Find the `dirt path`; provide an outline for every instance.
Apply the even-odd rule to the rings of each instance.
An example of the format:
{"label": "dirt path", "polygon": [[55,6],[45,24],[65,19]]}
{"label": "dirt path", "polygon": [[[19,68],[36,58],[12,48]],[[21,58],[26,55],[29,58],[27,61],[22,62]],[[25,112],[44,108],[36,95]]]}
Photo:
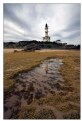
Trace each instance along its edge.
{"label": "dirt path", "polygon": [[19,52],[20,51],[23,49],[19,49],[15,48],[16,49],[10,48],[12,49],[5,49],[3,50],[5,54],[6,53],[10,53],[15,51],[15,50]]}
{"label": "dirt path", "polygon": [[70,50],[60,49],[62,50],[58,49],[44,49],[40,50],[36,50],[36,52],[55,52],[56,51],[57,52],[64,51],[68,51]]}

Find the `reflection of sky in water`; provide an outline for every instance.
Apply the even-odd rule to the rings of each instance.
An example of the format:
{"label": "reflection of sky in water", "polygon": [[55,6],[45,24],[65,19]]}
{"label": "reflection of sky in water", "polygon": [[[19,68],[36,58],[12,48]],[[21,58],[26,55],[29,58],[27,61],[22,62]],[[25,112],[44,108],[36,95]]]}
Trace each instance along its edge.
{"label": "reflection of sky in water", "polygon": [[49,59],[51,60],[47,60],[43,62],[40,66],[41,67],[36,67],[33,71],[36,73],[40,74],[44,74],[42,75],[46,74],[46,71],[48,71],[48,73],[52,73],[55,74],[58,69],[59,68],[62,63],[63,65],[62,60],[63,59],[59,60],[61,59]]}

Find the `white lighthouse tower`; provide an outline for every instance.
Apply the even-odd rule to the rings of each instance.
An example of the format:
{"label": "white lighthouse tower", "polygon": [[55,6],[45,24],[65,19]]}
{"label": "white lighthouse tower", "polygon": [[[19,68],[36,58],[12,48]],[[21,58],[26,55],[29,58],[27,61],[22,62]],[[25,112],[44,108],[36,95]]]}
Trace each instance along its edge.
{"label": "white lighthouse tower", "polygon": [[43,41],[48,41],[46,42],[50,41],[50,37],[48,35],[48,25],[46,23],[45,28],[45,37],[43,37]]}

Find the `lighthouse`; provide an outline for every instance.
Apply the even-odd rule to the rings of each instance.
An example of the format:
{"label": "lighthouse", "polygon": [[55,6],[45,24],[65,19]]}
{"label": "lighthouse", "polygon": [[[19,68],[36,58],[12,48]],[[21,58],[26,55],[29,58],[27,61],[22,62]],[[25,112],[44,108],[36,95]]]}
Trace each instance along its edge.
{"label": "lighthouse", "polygon": [[45,37],[43,37],[43,41],[49,42],[50,41],[50,37],[48,35],[48,26],[49,25],[45,24]]}

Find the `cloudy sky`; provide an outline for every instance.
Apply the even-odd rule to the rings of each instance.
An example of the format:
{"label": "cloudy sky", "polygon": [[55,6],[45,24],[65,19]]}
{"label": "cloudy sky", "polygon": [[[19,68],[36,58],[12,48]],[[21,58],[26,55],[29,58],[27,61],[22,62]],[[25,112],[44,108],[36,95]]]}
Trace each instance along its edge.
{"label": "cloudy sky", "polygon": [[15,41],[15,42],[25,40],[35,40],[42,41],[42,37],[45,36],[44,28],[46,23],[48,24],[49,28],[49,36],[51,37],[51,41],[55,41],[59,39],[63,42],[70,44],[80,44],[80,13],[81,15],[80,11],[81,7],[80,4],[44,4],[46,3],[40,4],[31,4],[33,3],[29,4],[11,3],[5,3],[3,7],[4,11],[4,42]]}

